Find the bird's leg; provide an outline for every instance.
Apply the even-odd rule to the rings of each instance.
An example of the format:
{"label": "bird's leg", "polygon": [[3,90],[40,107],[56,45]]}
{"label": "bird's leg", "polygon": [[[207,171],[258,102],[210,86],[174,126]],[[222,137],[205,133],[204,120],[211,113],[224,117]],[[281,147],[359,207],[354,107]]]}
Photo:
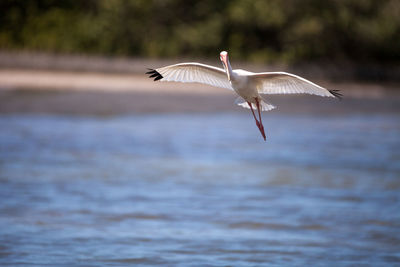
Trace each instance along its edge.
{"label": "bird's leg", "polygon": [[266,139],[266,137],[262,121],[261,112],[260,103],[258,98],[255,98],[256,103],[259,117],[259,122],[260,126],[259,127],[262,135],[265,141]]}
{"label": "bird's leg", "polygon": [[256,122],[257,127],[260,128],[260,125],[257,119],[252,106],[252,103],[251,103],[247,101],[248,105],[249,105],[254,118]]}
{"label": "bird's leg", "polygon": [[261,111],[260,107],[260,103],[258,99],[259,98],[255,98],[257,108],[259,119],[260,125],[263,126],[262,122]]}
{"label": "bird's leg", "polygon": [[252,103],[248,102],[247,102],[250,107],[251,110],[254,118],[256,122],[257,127],[259,128],[260,132],[262,135],[264,139],[265,141],[266,139],[265,134],[262,124],[260,124],[260,123],[257,119],[254,111],[252,105]]}

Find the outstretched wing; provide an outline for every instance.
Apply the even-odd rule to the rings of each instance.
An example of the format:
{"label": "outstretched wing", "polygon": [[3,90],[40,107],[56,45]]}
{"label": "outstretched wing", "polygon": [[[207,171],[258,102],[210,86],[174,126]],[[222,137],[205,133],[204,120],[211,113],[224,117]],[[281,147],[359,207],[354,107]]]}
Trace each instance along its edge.
{"label": "outstretched wing", "polygon": [[155,81],[159,80],[162,81],[188,82],[192,82],[206,84],[217,87],[225,88],[233,90],[231,85],[227,77],[226,73],[223,69],[199,63],[181,63],[160,68],[154,70],[150,69],[146,74],[150,74],[149,78],[154,78]]}
{"label": "outstretched wing", "polygon": [[284,72],[266,72],[264,73],[258,73],[248,76],[255,81],[259,94],[311,94],[325,97],[336,97],[340,99],[342,98],[342,94],[337,90],[328,90],[314,83],[299,76],[292,74]]}

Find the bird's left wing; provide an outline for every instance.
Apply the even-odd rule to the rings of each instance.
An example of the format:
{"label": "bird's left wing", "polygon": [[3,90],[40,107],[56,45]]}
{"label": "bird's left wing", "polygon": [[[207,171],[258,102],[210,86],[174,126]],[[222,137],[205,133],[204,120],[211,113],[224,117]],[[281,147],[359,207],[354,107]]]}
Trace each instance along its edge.
{"label": "bird's left wing", "polygon": [[162,81],[189,82],[201,83],[206,84],[217,87],[225,88],[233,90],[231,85],[227,77],[226,73],[223,69],[199,63],[182,63],[155,69],[151,69],[145,74],[150,74],[149,78],[154,78],[155,81],[159,80]]}
{"label": "bird's left wing", "polygon": [[343,95],[337,90],[328,90],[314,83],[299,76],[290,73],[282,72],[266,72],[264,73],[256,73],[249,76],[255,83],[260,94],[300,94],[304,93],[330,97],[336,97],[340,99]]}

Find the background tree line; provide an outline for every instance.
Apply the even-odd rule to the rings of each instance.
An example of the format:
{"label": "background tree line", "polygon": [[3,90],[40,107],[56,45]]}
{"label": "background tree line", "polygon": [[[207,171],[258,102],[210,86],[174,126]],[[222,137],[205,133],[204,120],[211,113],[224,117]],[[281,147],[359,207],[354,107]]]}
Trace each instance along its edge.
{"label": "background tree line", "polygon": [[213,57],[222,49],[228,50],[236,58],[257,62],[282,62],[291,63],[309,61],[322,61],[395,64],[400,61],[400,1],[394,0],[217,0],[188,1],[184,0],[87,0],[83,1],[67,0],[1,0],[0,5],[0,50],[22,50],[69,53],[83,53],[124,56],[163,57],[193,56],[198,57]]}

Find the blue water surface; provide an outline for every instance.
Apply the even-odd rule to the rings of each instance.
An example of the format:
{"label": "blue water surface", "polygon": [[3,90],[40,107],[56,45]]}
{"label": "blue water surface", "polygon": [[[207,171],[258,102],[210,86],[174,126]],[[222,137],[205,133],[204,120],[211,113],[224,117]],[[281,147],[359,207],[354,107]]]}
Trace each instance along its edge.
{"label": "blue water surface", "polygon": [[195,266],[327,266],[361,266],[394,266],[400,263],[400,114],[282,115],[271,113],[263,117],[268,141],[263,141],[249,113],[150,114],[105,117],[48,115],[0,115],[0,266],[34,265],[39,266],[122,266],[145,265]]}

